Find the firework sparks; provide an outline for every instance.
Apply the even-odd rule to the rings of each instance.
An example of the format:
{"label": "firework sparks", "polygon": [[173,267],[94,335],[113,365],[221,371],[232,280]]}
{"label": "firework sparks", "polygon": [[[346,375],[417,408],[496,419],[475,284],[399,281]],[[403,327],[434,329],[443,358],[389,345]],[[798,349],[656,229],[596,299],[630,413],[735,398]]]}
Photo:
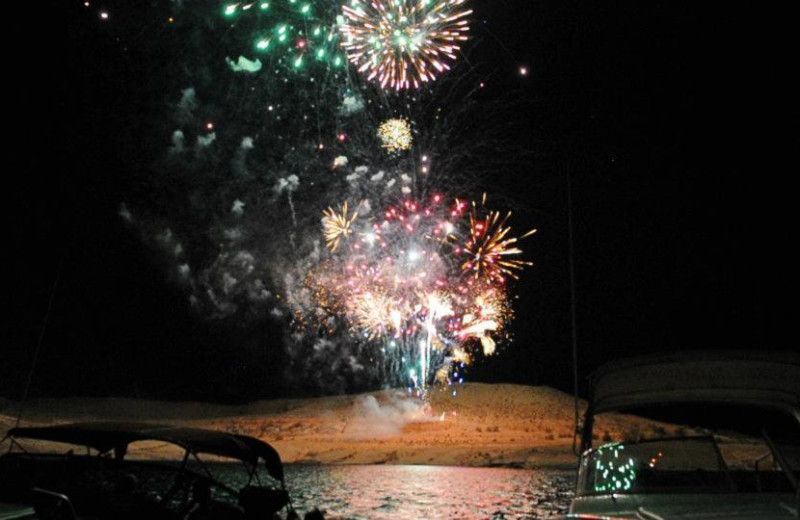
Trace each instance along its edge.
{"label": "firework sparks", "polygon": [[433,81],[437,75],[451,68],[449,62],[454,61],[461,42],[466,40],[469,29],[467,18],[473,11],[463,9],[464,0],[372,0],[368,2],[354,0],[341,9],[347,22],[340,28],[344,39],[342,45],[346,50],[350,61],[371,80],[377,80],[382,88],[405,89],[412,87],[417,88],[423,83]]}
{"label": "firework sparks", "polygon": [[[237,317],[250,327],[271,320],[286,327],[283,343],[294,374],[308,374],[307,383],[330,392],[398,382],[397,373],[407,381],[412,367],[421,386],[438,379],[431,374],[481,357],[490,339],[501,345],[511,309],[504,287],[496,291],[498,311],[491,311],[478,301],[492,286],[462,270],[469,233],[469,203],[461,214],[452,214],[452,199],[434,200],[434,189],[455,185],[468,190],[486,171],[526,157],[504,143],[507,97],[487,97],[473,89],[486,79],[481,67],[471,68],[462,79],[453,78],[473,24],[469,0],[283,0],[194,3],[175,0],[132,40],[127,26],[108,26],[134,52],[175,63],[173,87],[152,93],[151,101],[161,108],[152,123],[174,132],[147,145],[153,168],[141,176],[141,188],[123,193],[131,211],[120,211],[121,219],[148,243],[156,244],[167,277],[184,293],[197,315],[210,319]],[[476,131],[470,123],[476,106],[490,114]],[[380,137],[377,127],[391,117],[396,119]]]}
{"label": "firework sparks", "polygon": [[378,131],[378,135],[381,139],[382,147],[391,153],[410,149],[413,143],[413,139],[411,127],[407,119],[397,118],[387,120],[381,124]]}
{"label": "firework sparks", "polygon": [[[480,344],[484,355],[494,354],[496,337],[513,315],[504,278],[492,275],[473,277],[462,268],[462,254],[474,254],[458,244],[472,240],[478,207],[467,213],[467,204],[458,200],[449,207],[437,193],[429,206],[410,199],[388,208],[378,217],[357,219],[358,213],[348,217],[347,204],[342,205],[342,211],[327,210],[322,223],[332,256],[312,274],[317,285],[325,287],[325,291],[314,291],[323,306],[337,311],[351,327],[356,336],[375,342],[394,361],[394,382],[404,382],[422,390],[452,371],[453,366],[464,366],[471,358],[469,350]],[[509,229],[504,220],[494,234],[501,233],[498,244],[508,242]],[[353,235],[345,244],[341,239]]]}
{"label": "firework sparks", "polygon": [[[536,233],[536,229],[530,230],[519,238],[510,236],[511,227],[506,225],[511,215],[510,211],[502,218],[500,212],[490,210],[486,215],[481,215],[474,201],[470,215],[470,230],[469,237],[463,249],[471,258],[462,264],[462,269],[467,272],[473,273],[475,278],[484,277],[495,282],[502,283],[509,277],[518,278],[516,272],[532,263],[509,257],[522,254],[522,250],[515,245],[518,241]],[[486,197],[484,193],[482,207],[485,203]]]}
{"label": "firework sparks", "polygon": [[261,55],[276,55],[282,57],[288,68],[298,72],[303,70],[308,63],[325,64],[329,70],[342,69],[346,64],[346,60],[339,48],[339,34],[331,13],[324,7],[324,3],[292,0],[273,0],[253,2],[237,2],[226,4],[222,11],[223,16],[232,22],[231,27],[243,25],[242,31],[256,35],[252,50]]}
{"label": "firework sparks", "polygon": [[342,240],[352,233],[352,225],[358,216],[358,211],[355,211],[352,216],[348,216],[349,209],[346,201],[339,212],[330,207],[324,211],[323,226],[323,231],[327,245],[334,253],[339,246]]}

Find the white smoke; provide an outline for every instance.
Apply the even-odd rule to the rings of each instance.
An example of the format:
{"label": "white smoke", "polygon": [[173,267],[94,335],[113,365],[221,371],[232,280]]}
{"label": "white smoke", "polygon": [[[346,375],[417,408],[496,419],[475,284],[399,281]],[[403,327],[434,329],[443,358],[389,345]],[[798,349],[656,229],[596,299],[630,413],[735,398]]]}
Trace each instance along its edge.
{"label": "white smoke", "polygon": [[[295,229],[297,226],[297,221],[295,208],[292,196],[292,194],[299,186],[299,176],[292,174],[285,178],[280,178],[277,183],[273,188],[274,192],[279,195],[284,192],[286,192],[288,201],[290,208],[293,225]],[[294,241],[294,232],[290,236],[290,241],[292,244],[293,249],[297,247]]]}
{"label": "white smoke", "polygon": [[174,240],[173,235],[171,229],[167,228],[162,232],[155,237],[162,245],[166,246],[170,246]]}
{"label": "white smoke", "polygon": [[253,61],[248,59],[243,56],[239,56],[238,61],[234,62],[231,58],[226,57],[226,61],[232,71],[237,72],[243,72],[254,73],[260,71],[262,67],[261,60],[257,59]]}
{"label": "white smoke", "polygon": [[180,130],[175,130],[172,135],[171,139],[172,145],[168,151],[173,154],[177,154],[182,153],[185,149],[185,138],[184,133]]}
{"label": "white smoke", "polygon": [[218,299],[213,289],[209,287],[206,291],[207,299],[213,304],[217,311],[216,317],[220,317],[232,314],[236,311],[237,307],[229,301],[224,299],[222,300]]}
{"label": "white smoke", "polygon": [[232,260],[231,264],[243,270],[248,274],[252,273],[254,269],[254,265],[253,264],[255,260],[254,256],[250,252],[246,251],[238,251]]}
{"label": "white smoke", "polygon": [[238,199],[236,199],[233,203],[230,211],[235,215],[238,217],[240,217],[244,214],[244,210],[245,204],[244,202]]}
{"label": "white smoke", "polygon": [[348,164],[348,158],[345,156],[338,156],[334,159],[333,168],[336,169],[345,166]]}
{"label": "white smoke", "polygon": [[182,123],[187,123],[192,121],[194,117],[194,112],[197,107],[197,102],[195,89],[191,87],[184,89],[181,93],[181,98],[176,108],[176,119]]}
{"label": "white smoke", "polygon": [[408,396],[401,392],[397,391],[380,394],[381,402],[372,395],[366,395],[356,400],[351,411],[351,419],[344,430],[353,437],[388,436],[402,434],[404,426],[410,422],[428,421],[432,419],[425,415],[425,405],[420,399]]}
{"label": "white smoke", "polygon": [[227,272],[224,272],[222,278],[223,286],[223,290],[226,295],[230,294],[231,292],[238,283],[238,279],[237,279]]}
{"label": "white smoke", "polygon": [[191,269],[189,265],[185,263],[184,264],[180,264],[178,267],[178,272],[181,278],[183,279],[187,279],[190,277],[191,273]]}
{"label": "white smoke", "polygon": [[232,161],[232,168],[237,175],[244,176],[248,174],[247,165],[247,158],[248,152],[254,148],[254,141],[252,137],[244,137],[241,142]]}
{"label": "white smoke", "polygon": [[214,142],[216,138],[216,135],[213,131],[205,136],[197,136],[197,150],[202,149],[207,147]]}
{"label": "white smoke", "polygon": [[292,174],[285,178],[280,178],[273,188],[274,192],[279,195],[285,191],[290,192],[296,191],[299,186],[299,176]]}
{"label": "white smoke", "polygon": [[129,223],[133,223],[133,218],[131,213],[126,204],[124,202],[119,205],[118,214],[125,222]]}
{"label": "white smoke", "polygon": [[364,103],[362,99],[353,95],[346,95],[343,99],[340,107],[339,112],[342,115],[348,116],[356,113],[360,111],[364,108]]}
{"label": "white smoke", "polygon": [[224,230],[223,233],[224,238],[230,241],[236,241],[241,239],[243,235],[242,231],[238,228],[230,228]]}
{"label": "white smoke", "polygon": [[248,298],[252,301],[265,301],[269,300],[272,296],[271,292],[266,289],[264,282],[260,279],[253,280],[248,286],[247,289]]}

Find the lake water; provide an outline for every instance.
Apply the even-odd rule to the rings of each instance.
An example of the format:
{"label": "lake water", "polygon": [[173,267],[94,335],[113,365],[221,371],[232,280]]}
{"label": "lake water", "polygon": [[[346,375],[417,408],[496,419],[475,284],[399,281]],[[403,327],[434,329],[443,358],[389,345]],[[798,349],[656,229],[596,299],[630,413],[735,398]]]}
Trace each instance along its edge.
{"label": "lake water", "polygon": [[355,466],[322,466],[286,465],[286,482],[296,510],[302,514],[316,507],[325,512],[327,519],[529,519],[552,517],[566,512],[574,485],[574,473],[563,471],[541,471],[517,469],[387,465]]}

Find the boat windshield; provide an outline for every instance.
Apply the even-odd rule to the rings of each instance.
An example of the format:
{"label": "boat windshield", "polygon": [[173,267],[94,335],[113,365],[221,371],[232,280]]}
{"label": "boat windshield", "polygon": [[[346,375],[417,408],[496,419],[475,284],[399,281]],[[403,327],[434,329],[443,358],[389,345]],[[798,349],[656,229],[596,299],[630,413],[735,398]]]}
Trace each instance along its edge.
{"label": "boat windshield", "polygon": [[611,443],[588,451],[582,458],[579,470],[578,494],[641,493],[668,492],[697,492],[699,488],[704,492],[725,492],[731,490],[732,484],[728,471],[713,436],[653,440],[634,443]]}
{"label": "boat windshield", "polygon": [[800,446],[795,442],[775,442],[765,433],[764,439],[733,442],[729,439],[720,444],[715,436],[680,437],[607,444],[585,452],[581,459],[578,476],[578,495],[595,495],[623,493],[645,494],[654,493],[670,493],[795,492],[800,474]]}

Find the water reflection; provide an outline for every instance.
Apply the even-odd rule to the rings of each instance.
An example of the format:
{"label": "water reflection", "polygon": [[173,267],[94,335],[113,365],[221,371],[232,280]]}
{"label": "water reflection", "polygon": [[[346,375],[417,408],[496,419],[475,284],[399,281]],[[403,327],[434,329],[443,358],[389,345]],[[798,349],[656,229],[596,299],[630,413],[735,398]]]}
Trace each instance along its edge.
{"label": "water reflection", "polygon": [[546,518],[566,512],[574,481],[572,473],[493,468],[473,468],[426,466],[313,466],[289,465],[286,469],[288,486],[297,510],[303,512],[316,506],[325,511],[327,519],[407,519],[412,518],[445,519],[495,518],[499,519]]}

